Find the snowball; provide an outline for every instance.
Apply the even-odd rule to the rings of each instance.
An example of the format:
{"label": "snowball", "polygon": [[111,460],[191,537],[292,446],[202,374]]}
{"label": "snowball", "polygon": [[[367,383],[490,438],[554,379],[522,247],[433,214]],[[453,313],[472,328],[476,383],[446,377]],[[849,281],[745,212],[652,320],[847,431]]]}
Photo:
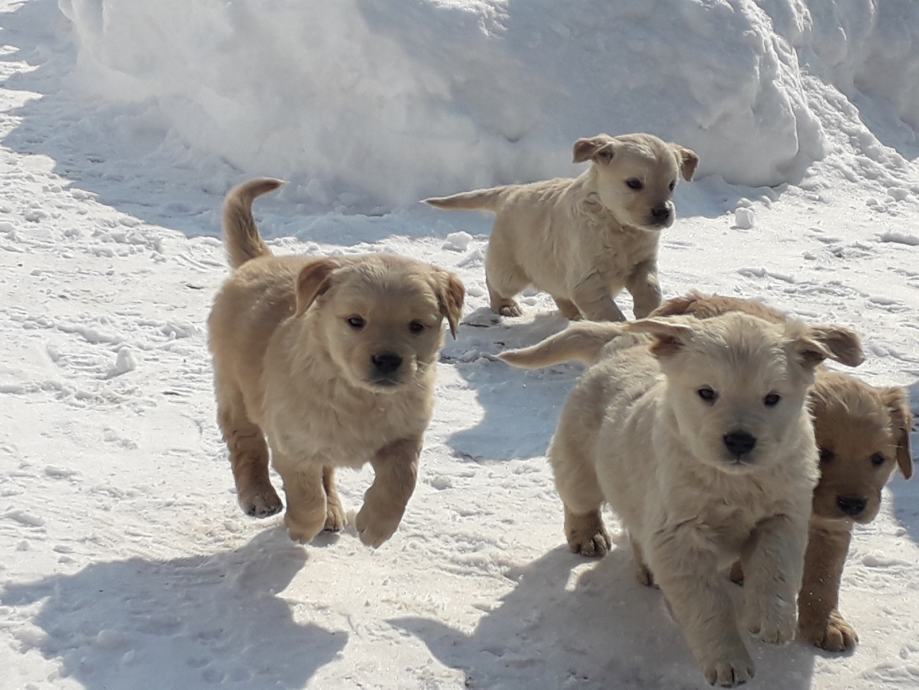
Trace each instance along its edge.
{"label": "snowball", "polygon": [[442,247],[444,249],[459,252],[465,251],[473,240],[473,236],[468,233],[463,231],[448,234]]}
{"label": "snowball", "polygon": [[133,356],[128,348],[123,347],[118,351],[115,362],[109,372],[108,377],[110,378],[121,375],[134,370],[137,366]]}
{"label": "snowball", "polygon": [[734,224],[736,228],[743,229],[749,229],[754,226],[755,214],[753,208],[745,207],[739,207],[735,209],[734,216]]}

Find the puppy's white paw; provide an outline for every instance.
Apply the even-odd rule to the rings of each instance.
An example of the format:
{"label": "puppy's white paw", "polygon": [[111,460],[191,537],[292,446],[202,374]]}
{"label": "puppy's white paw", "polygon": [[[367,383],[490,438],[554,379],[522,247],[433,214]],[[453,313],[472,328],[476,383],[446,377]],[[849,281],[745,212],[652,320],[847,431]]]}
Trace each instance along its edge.
{"label": "puppy's white paw", "polygon": [[510,317],[518,317],[522,315],[522,310],[516,301],[511,299],[503,300],[500,303],[492,305],[492,309],[501,316]]}
{"label": "puppy's white paw", "polygon": [[747,603],[745,620],[747,630],[761,640],[770,644],[784,645],[791,641],[794,637],[797,625],[797,606],[794,598],[789,601],[779,596],[774,596],[757,604],[757,598],[751,597]]}
{"label": "puppy's white paw", "polygon": [[393,535],[399,524],[400,520],[391,520],[383,519],[373,515],[365,506],[356,515],[354,522],[359,537],[362,543],[375,548],[379,547]]}
{"label": "puppy's white paw", "polygon": [[289,512],[285,514],[284,523],[291,540],[304,544],[311,542],[323,529],[326,517],[324,511],[317,519],[310,521],[294,521]]}
{"label": "puppy's white paw", "polygon": [[732,688],[745,683],[753,678],[753,662],[748,653],[738,657],[720,659],[704,666],[702,670],[709,685],[715,685],[721,688]]}
{"label": "puppy's white paw", "polygon": [[721,687],[734,687],[745,683],[754,677],[754,666],[752,660],[745,650],[738,650],[732,655],[727,655],[703,664],[703,674],[710,685]]}
{"label": "puppy's white paw", "polygon": [[254,487],[245,492],[238,495],[238,502],[244,513],[252,517],[261,518],[265,518],[276,514],[281,511],[283,505],[278,495],[271,485]]}
{"label": "puppy's white paw", "polygon": [[606,555],[611,547],[611,543],[609,538],[605,531],[601,529],[592,534],[574,534],[569,536],[569,547],[572,552],[587,557],[601,557]]}

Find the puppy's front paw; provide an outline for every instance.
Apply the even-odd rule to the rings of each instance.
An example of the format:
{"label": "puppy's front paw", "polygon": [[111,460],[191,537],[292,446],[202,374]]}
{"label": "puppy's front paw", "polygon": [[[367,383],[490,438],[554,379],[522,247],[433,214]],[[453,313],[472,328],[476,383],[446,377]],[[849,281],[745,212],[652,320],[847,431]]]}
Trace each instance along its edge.
{"label": "puppy's front paw", "polygon": [[518,317],[522,315],[522,311],[518,304],[515,300],[510,299],[506,300],[502,300],[500,303],[493,305],[493,310],[501,316],[510,317]]}
{"label": "puppy's front paw", "polygon": [[809,641],[819,648],[832,652],[840,652],[849,651],[855,648],[858,642],[858,636],[855,630],[843,617],[839,612],[834,610],[826,621],[809,625],[802,622],[800,633],[802,639]]}
{"label": "puppy's front paw", "polygon": [[611,547],[611,543],[608,535],[602,528],[591,533],[581,532],[574,532],[568,536],[568,543],[571,551],[586,557],[601,557],[606,555]]}
{"label": "puppy's front paw", "polygon": [[257,518],[265,518],[276,514],[281,511],[283,505],[278,495],[272,486],[269,484],[251,488],[248,490],[239,494],[238,499],[239,504],[245,514]]}
{"label": "puppy's front paw", "polygon": [[754,677],[754,666],[752,660],[746,650],[740,648],[733,654],[722,656],[702,665],[703,674],[710,685],[722,687],[734,687],[745,683]]}
{"label": "puppy's front paw", "polygon": [[570,511],[566,505],[565,510],[565,534],[570,550],[575,553],[588,557],[602,557],[607,553],[612,545],[599,511],[595,510],[582,514],[576,514]]}
{"label": "puppy's front paw", "polygon": [[325,513],[320,514],[314,519],[303,520],[299,517],[296,519],[292,517],[289,511],[285,515],[284,522],[291,540],[304,544],[309,543],[317,535],[322,531],[325,520]]}
{"label": "puppy's front paw", "polygon": [[793,639],[797,623],[797,607],[794,597],[789,601],[779,596],[774,596],[758,603],[756,597],[750,596],[747,601],[746,629],[760,640],[770,644],[785,645]]}
{"label": "puppy's front paw", "polygon": [[400,520],[388,520],[372,514],[365,506],[358,513],[355,519],[355,527],[358,533],[360,540],[366,545],[376,548],[383,544],[393,535],[399,524]]}

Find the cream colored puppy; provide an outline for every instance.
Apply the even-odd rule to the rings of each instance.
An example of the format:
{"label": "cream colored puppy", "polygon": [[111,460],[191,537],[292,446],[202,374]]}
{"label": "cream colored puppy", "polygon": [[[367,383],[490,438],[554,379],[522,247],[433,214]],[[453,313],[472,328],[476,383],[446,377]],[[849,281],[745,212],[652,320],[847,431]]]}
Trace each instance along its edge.
{"label": "cream colored puppy", "polygon": [[[901,387],[874,387],[850,375],[819,367],[810,398],[816,439],[820,452],[820,480],[814,492],[803,584],[799,596],[799,637],[829,651],[852,650],[859,639],[856,631],[839,610],[839,591],[854,524],[868,524],[878,515],[884,487],[897,465],[905,478],[912,476],[912,461],[909,437],[912,421],[907,392]],[[701,319],[733,311],[746,312],[777,323],[785,322],[786,315],[758,301],[733,297],[692,293],[666,301],[654,312],[654,316],[689,314]],[[837,337],[833,338],[832,327],[824,327],[827,341],[844,346],[846,342],[857,344],[857,336],[836,327]],[[864,359],[861,348],[843,349],[838,354],[844,363],[856,366]],[[742,569],[738,562],[732,570],[732,578],[742,582]]]}
{"label": "cream colored puppy", "polygon": [[559,179],[473,191],[447,197],[426,199],[426,203],[444,209],[485,210],[495,212],[496,218],[486,256],[486,277],[492,311],[505,316],[519,316],[521,311],[514,297],[530,284],[549,293],[566,318],[600,321],[622,321],[625,317],[613,300],[624,287],[633,295],[635,317],[645,317],[662,302],[657,273],[657,256],[660,231],[672,224],[676,214],[672,198],[679,176],[690,181],[700,159],[693,151],[648,134],[631,134],[614,137],[603,134],[574,143],[574,162],[591,161],[590,167],[576,179]]}
{"label": "cream colored puppy", "polygon": [[785,643],[793,637],[796,625],[796,597],[801,584],[812,492],[818,475],[814,430],[804,402],[818,362],[833,355],[816,332],[799,323],[774,324],[746,314],[734,313],[702,321],[689,317],[650,319],[623,325],[582,323],[532,348],[503,354],[504,360],[519,366],[541,366],[566,359],[598,360],[583,377],[567,401],[548,453],[565,511],[565,532],[572,550],[587,553],[604,553],[610,544],[599,513],[602,503],[608,500],[630,535],[643,582],[653,577],[660,586],[708,682],[729,687],[751,679],[754,666],[741,638],[720,570],[740,556],[748,577],[745,592],[744,627],[769,643]]}
{"label": "cream colored puppy", "polygon": [[432,414],[435,370],[442,339],[442,321],[446,318],[454,335],[465,295],[461,281],[451,273],[414,260],[383,254],[328,258],[274,257],[261,239],[251,213],[252,199],[281,185],[278,180],[260,179],[241,184],[227,195],[224,212],[224,239],[233,273],[217,294],[208,323],[220,427],[228,446],[240,505],[247,514],[263,517],[278,512],[282,505],[268,478],[269,445],[272,462],[283,479],[287,505],[285,523],[292,539],[307,543],[323,529],[338,530],[346,521],[334,482],[334,467],[359,467],[370,461],[376,474],[354,523],[363,543],[378,547],[395,532],[414,488],[423,435]]}

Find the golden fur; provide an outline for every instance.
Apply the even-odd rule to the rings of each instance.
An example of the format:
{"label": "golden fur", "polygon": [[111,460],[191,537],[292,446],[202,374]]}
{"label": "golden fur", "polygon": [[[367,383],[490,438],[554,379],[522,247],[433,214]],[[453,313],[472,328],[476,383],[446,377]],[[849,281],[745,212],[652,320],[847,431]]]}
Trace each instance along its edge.
{"label": "golden fur", "polygon": [[613,137],[604,134],[575,142],[574,162],[591,161],[589,169],[575,179],[560,179],[486,189],[426,200],[430,205],[447,209],[481,209],[497,214],[486,257],[486,277],[492,310],[507,317],[521,314],[514,297],[530,284],[551,294],[563,315],[570,319],[585,318],[598,321],[620,321],[625,319],[613,299],[624,287],[632,294],[636,318],[644,317],[661,302],[657,273],[657,254],[660,231],[671,225],[676,215],[671,196],[680,175],[690,181],[698,163],[698,156],[691,150],[647,134],[632,134]]}
{"label": "golden fur", "polygon": [[254,197],[280,186],[277,180],[261,179],[242,184],[227,195],[224,212],[224,241],[233,273],[217,294],[208,322],[209,342],[213,357],[219,425],[227,442],[240,505],[248,515],[265,516],[278,512],[282,505],[268,478],[269,445],[273,464],[283,479],[287,506],[285,522],[292,539],[307,542],[323,529],[340,529],[346,520],[334,484],[334,468],[372,463],[376,477],[354,522],[362,542],[377,547],[394,533],[414,487],[423,434],[432,414],[435,371],[445,317],[454,332],[462,310],[464,291],[461,282],[451,273],[414,260],[381,254],[326,258],[294,256],[274,257],[261,239],[250,211]]}
{"label": "golden fur", "polygon": [[[906,479],[913,473],[909,439],[911,417],[905,390],[897,387],[873,387],[852,376],[820,367],[811,394],[811,407],[817,443],[821,453],[820,479],[813,495],[813,513],[810,526],[803,585],[799,595],[799,636],[828,651],[841,651],[853,648],[858,640],[855,630],[838,611],[838,591],[854,523],[866,524],[875,518],[880,508],[882,489],[897,465]],[[754,300],[692,293],[666,301],[655,313],[659,315],[686,314],[707,318],[732,311],[741,311],[779,322],[787,318],[784,314]],[[848,364],[856,364],[862,360],[858,347],[847,353]],[[735,581],[743,578],[739,564],[731,572]]]}
{"label": "golden fur", "polygon": [[[649,319],[626,324],[579,324],[533,347],[501,356],[519,366],[539,366],[567,359],[594,362],[568,398],[548,454],[565,511],[565,533],[572,551],[600,556],[611,546],[599,512],[602,502],[608,501],[630,536],[641,582],[658,582],[707,680],[727,687],[752,678],[754,665],[738,633],[731,604],[720,583],[719,569],[740,556],[749,575],[745,596],[744,621],[747,629],[770,643],[786,643],[795,634],[796,596],[801,584],[812,491],[817,479],[817,448],[805,401],[818,362],[834,355],[821,340],[824,332],[796,323],[774,323],[738,312],[702,321],[689,317]],[[753,444],[739,451],[734,443],[746,435]]]}

